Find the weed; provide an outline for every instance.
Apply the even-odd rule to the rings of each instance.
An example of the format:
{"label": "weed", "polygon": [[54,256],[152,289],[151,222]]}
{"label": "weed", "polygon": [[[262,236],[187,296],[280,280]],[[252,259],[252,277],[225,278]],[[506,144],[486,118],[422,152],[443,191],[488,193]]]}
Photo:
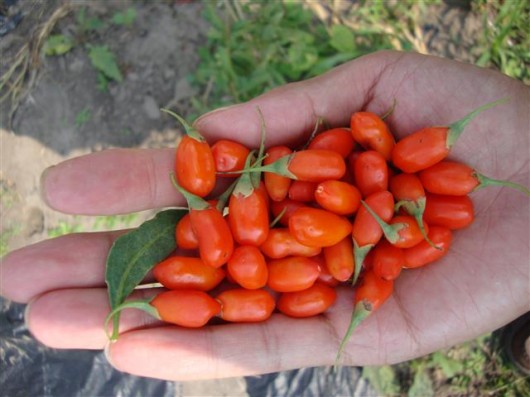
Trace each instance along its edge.
{"label": "weed", "polygon": [[52,228],[48,229],[47,233],[49,238],[59,237],[60,236],[73,233],[78,233],[82,231],[82,226],[74,220],[73,222],[61,221],[58,222],[57,226]]}
{"label": "weed", "polygon": [[130,228],[138,219],[138,214],[133,213],[131,214],[121,215],[103,216],[99,216],[95,218],[94,224],[92,227],[93,230],[114,230],[118,228]]}
{"label": "weed", "polygon": [[518,79],[528,84],[530,83],[530,32],[528,28],[530,24],[530,2],[522,0],[505,1],[505,2],[482,0],[474,0],[473,5],[474,10],[484,16],[484,34],[478,45],[483,48],[482,55],[476,63],[480,66],[493,66],[510,76]]}
{"label": "weed", "polygon": [[362,376],[369,381],[369,382],[381,395],[388,396],[392,396],[400,394],[400,386],[396,377],[396,372],[393,367],[388,365],[378,367],[373,366],[363,367],[362,370]]}
{"label": "weed", "polygon": [[131,27],[135,20],[137,16],[136,10],[134,8],[130,7],[124,11],[115,13],[112,18],[112,22],[116,25],[122,25],[127,27]]}
{"label": "weed", "polygon": [[17,236],[20,232],[22,227],[18,226],[17,226],[9,228],[5,229],[0,232],[0,258],[6,255],[9,251],[9,242],[11,238]]}
{"label": "weed", "polygon": [[77,26],[79,33],[88,33],[100,30],[106,26],[104,21],[97,17],[92,15],[88,15],[87,8],[83,7],[77,11],[76,18]]}
{"label": "weed", "polygon": [[495,339],[492,333],[478,338],[473,341],[442,351],[437,352],[408,362],[391,366],[367,367],[363,369],[363,375],[380,394],[387,395],[427,396],[437,394],[442,390],[444,395],[459,396],[479,395],[484,396],[517,396],[530,395],[530,377],[521,375],[505,363],[498,347],[494,344]]}
{"label": "weed", "polygon": [[110,80],[114,80],[118,82],[122,82],[123,78],[116,61],[115,55],[109,50],[107,46],[101,45],[93,46],[88,44],[88,55],[94,68],[98,71],[98,86],[100,89],[105,90]]}
{"label": "weed", "polygon": [[89,108],[84,108],[78,113],[77,114],[75,118],[75,125],[78,129],[80,128],[90,120],[91,116],[91,112]]}
{"label": "weed", "polygon": [[207,3],[205,9],[205,17],[211,25],[206,46],[199,49],[201,61],[198,69],[191,78],[193,84],[202,88],[204,92],[202,98],[194,99],[193,104],[196,110],[201,113],[219,106],[250,99],[273,87],[319,74],[340,63],[353,58],[367,51],[355,45],[352,34],[347,27],[329,29],[322,23],[316,21],[313,13],[298,2],[263,2],[251,1],[243,3],[224,1],[218,9],[212,1]]}
{"label": "weed", "polygon": [[59,56],[64,54],[68,52],[72,49],[74,45],[74,41],[71,37],[60,34],[56,35],[50,35],[47,39],[44,45],[43,49],[45,56]]}

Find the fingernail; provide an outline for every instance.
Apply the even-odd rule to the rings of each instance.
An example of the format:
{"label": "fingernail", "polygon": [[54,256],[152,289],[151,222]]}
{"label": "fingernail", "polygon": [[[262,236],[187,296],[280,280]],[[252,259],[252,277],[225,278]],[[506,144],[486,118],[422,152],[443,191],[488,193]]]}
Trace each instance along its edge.
{"label": "fingernail", "polygon": [[235,107],[239,105],[237,104],[232,104],[234,105],[230,105],[218,108],[204,114],[200,116],[193,122],[193,126],[196,126],[199,122],[212,115],[215,114],[222,112]]}

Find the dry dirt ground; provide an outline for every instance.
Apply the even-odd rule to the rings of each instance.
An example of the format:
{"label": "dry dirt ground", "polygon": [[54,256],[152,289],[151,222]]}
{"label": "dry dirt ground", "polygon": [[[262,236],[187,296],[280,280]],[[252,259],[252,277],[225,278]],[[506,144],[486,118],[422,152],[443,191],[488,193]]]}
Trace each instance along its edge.
{"label": "dry dirt ground", "polygon": [[[45,239],[61,230],[89,231],[104,227],[123,228],[123,220],[99,221],[86,217],[74,217],[53,211],[46,207],[39,196],[39,177],[44,169],[65,159],[111,147],[156,147],[173,145],[178,134],[171,119],[160,114],[160,107],[174,107],[183,115],[189,111],[188,99],[197,94],[188,82],[187,77],[196,67],[199,61],[196,49],[205,42],[208,25],[201,16],[202,2],[180,0],[148,2],[150,1],[73,2],[88,6],[91,14],[105,21],[118,11],[133,6],[138,12],[132,27],[109,25],[98,32],[81,35],[82,42],[63,56],[38,58],[38,66],[31,75],[29,91],[23,96],[16,110],[9,101],[3,103],[0,115],[0,135],[1,159],[0,182],[1,242],[4,249],[11,250]],[[465,61],[475,60],[473,44],[480,33],[480,17],[454,5],[444,4],[429,14],[423,26],[427,47],[431,53]],[[0,38],[1,73],[5,73],[12,58],[64,2],[37,0],[20,0],[12,6],[23,15],[22,22],[11,32]],[[122,83],[110,83],[107,91],[98,90],[98,77],[88,58],[86,45],[105,43],[116,56],[123,75]],[[186,395],[246,395],[244,378],[226,381],[202,382],[178,386],[177,394]],[[71,34],[77,31],[76,9],[72,8],[55,25],[53,33]],[[127,220],[127,226],[134,226],[153,214],[146,212]]]}

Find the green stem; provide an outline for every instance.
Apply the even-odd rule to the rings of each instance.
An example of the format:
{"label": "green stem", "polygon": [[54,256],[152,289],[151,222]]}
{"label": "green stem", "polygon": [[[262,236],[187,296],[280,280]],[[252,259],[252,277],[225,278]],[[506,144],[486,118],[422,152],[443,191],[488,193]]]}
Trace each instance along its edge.
{"label": "green stem", "polygon": [[186,190],[179,185],[175,177],[174,173],[171,173],[170,176],[171,181],[174,187],[183,195],[186,200],[188,204],[189,209],[199,210],[203,210],[209,208],[210,204],[206,201],[202,199],[202,198],[191,193]]}
{"label": "green stem", "polygon": [[374,218],[383,231],[386,239],[392,244],[394,244],[400,239],[399,232],[402,229],[407,226],[403,223],[396,223],[391,225],[387,223],[379,217],[377,213],[375,213],[362,199],[361,201],[362,204],[366,209]]}
{"label": "green stem", "polygon": [[473,190],[477,190],[484,187],[491,186],[499,186],[511,188],[519,191],[526,195],[530,196],[530,190],[524,186],[513,182],[495,179],[486,176],[475,171],[473,175],[479,183],[477,187]]}
{"label": "green stem", "polygon": [[273,221],[271,222],[269,227],[272,228],[278,223],[285,213],[287,209],[287,207],[284,207],[279,214],[275,217]]}
{"label": "green stem", "polygon": [[288,166],[290,162],[292,157],[296,153],[293,153],[282,157],[270,164],[263,166],[252,167],[244,169],[239,171],[223,172],[222,174],[238,174],[260,172],[270,172],[279,175],[287,177],[294,180],[299,179],[293,173],[289,171]]}
{"label": "green stem", "polygon": [[373,310],[370,302],[366,300],[360,300],[355,306],[351,318],[350,323],[345,335],[342,340],[340,344],[339,349],[336,356],[334,368],[338,366],[341,355],[354,330],[371,314]]}
{"label": "green stem", "polygon": [[183,126],[185,130],[186,135],[200,142],[204,142],[206,141],[204,137],[199,133],[199,131],[187,123],[186,120],[177,114],[167,109],[162,108],[161,111],[171,115],[172,116],[178,120]]}
{"label": "green stem", "polygon": [[355,285],[358,279],[360,273],[362,269],[364,260],[368,254],[374,246],[374,244],[368,244],[361,247],[358,245],[355,239],[353,239],[354,259],[354,272],[352,281],[352,285]]}
{"label": "green stem", "polygon": [[446,146],[449,150],[455,143],[462,133],[465,128],[469,123],[474,118],[480,113],[499,104],[507,102],[508,98],[503,98],[496,101],[488,103],[474,110],[468,114],[463,118],[449,125],[449,130],[446,141]]}
{"label": "green stem", "polygon": [[305,144],[302,149],[303,150],[307,149],[307,148],[318,133],[319,133],[320,127],[324,122],[324,118],[319,116],[316,121],[315,126],[310,136]]}
{"label": "green stem", "polygon": [[[156,318],[160,319],[158,312],[150,303],[155,297],[152,297],[147,299],[143,300],[128,301],[121,304],[114,308],[108,315],[105,320],[105,324],[104,328],[108,338],[112,341],[116,341],[119,336],[119,318],[118,314],[123,310],[129,308],[139,309],[144,311]],[[113,322],[113,331],[111,335],[109,333],[109,323],[112,318]]]}

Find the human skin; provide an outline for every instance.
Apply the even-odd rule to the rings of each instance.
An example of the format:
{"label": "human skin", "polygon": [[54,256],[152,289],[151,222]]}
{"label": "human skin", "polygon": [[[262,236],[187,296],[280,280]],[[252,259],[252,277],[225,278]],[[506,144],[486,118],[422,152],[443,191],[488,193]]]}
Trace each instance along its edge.
{"label": "human skin", "polygon": [[[122,334],[117,342],[108,345],[102,326],[109,309],[104,280],[105,259],[112,242],[120,233],[99,232],[68,235],[32,245],[10,253],[1,262],[0,295],[15,301],[27,303],[26,321],[32,334],[44,344],[56,348],[106,349],[109,360],[117,369],[137,375],[172,380],[206,379],[260,374],[298,368],[333,364],[338,347],[350,320],[354,290],[344,287],[339,288],[336,304],[325,314],[302,320],[275,314],[265,323],[215,325],[193,330],[164,325],[135,310],[124,311],[121,321]],[[485,175],[529,185],[530,89],[523,84],[496,72],[449,60],[409,53],[379,52],[345,64],[317,78],[280,87],[248,102],[214,112],[200,118],[194,125],[212,142],[223,138],[237,140],[252,148],[259,143],[260,126],[257,106],[261,109],[267,125],[267,145],[300,144],[310,133],[318,116],[323,116],[331,126],[346,126],[353,111],[366,110],[382,115],[396,98],[396,108],[387,121],[397,140],[425,126],[450,124],[484,103],[507,97],[509,101],[484,112],[471,122],[453,148],[449,158],[466,162]],[[455,232],[451,251],[441,260],[424,268],[404,270],[396,282],[393,296],[355,331],[342,357],[342,364],[360,366],[398,363],[464,342],[503,326],[530,309],[530,277],[529,198],[519,192],[504,188],[490,187],[472,193],[477,219],[469,228]],[[173,165],[174,149],[151,150],[119,149],[105,151],[66,161],[46,171],[42,179],[43,199],[54,209],[71,214],[108,215],[184,204],[184,199],[175,192],[168,177]]]}

